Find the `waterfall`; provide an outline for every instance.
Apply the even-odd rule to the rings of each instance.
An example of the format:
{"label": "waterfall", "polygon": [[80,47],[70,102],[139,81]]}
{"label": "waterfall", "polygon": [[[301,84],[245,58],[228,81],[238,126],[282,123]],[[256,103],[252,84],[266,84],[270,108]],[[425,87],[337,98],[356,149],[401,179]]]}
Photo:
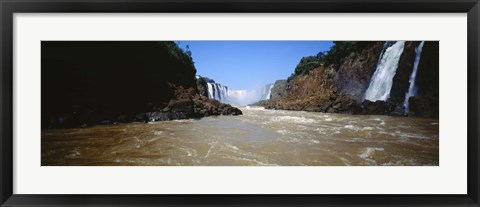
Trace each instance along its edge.
{"label": "waterfall", "polygon": [[222,102],[225,102],[227,97],[228,89],[226,86],[223,86],[217,83],[207,83],[208,93],[208,98],[213,99],[215,99]]}
{"label": "waterfall", "polygon": [[214,99],[219,100],[220,100],[218,86],[217,84],[214,84]]}
{"label": "waterfall", "polygon": [[228,90],[227,87],[213,81],[207,82],[208,98],[217,100],[224,103],[227,103],[238,106],[243,106],[254,103],[260,100],[267,100],[270,98],[272,87],[273,89],[274,84],[268,84],[264,87],[258,89],[252,90]]}
{"label": "waterfall", "polygon": [[208,91],[208,98],[213,99],[214,98],[213,93],[213,84],[211,83],[207,83]]}
{"label": "waterfall", "polygon": [[274,86],[274,84],[271,84],[268,90],[267,97],[266,95],[265,100],[269,100],[271,96],[271,91]]}
{"label": "waterfall", "polygon": [[390,91],[393,83],[393,79],[395,75],[398,65],[398,63],[403,52],[405,41],[398,41],[389,47],[388,46],[389,42],[386,42],[387,46],[381,55],[380,60],[377,64],[376,70],[373,75],[370,81],[369,86],[365,94],[365,99],[372,101],[376,101],[379,100],[384,101],[388,99],[390,95]]}
{"label": "waterfall", "polygon": [[422,41],[415,49],[416,56],[415,57],[413,68],[409,81],[410,85],[409,86],[408,92],[406,93],[404,103],[404,114],[407,114],[409,111],[409,99],[411,96],[415,96],[417,92],[417,89],[415,84],[416,82],[415,81],[418,70],[418,66],[420,61],[422,50],[424,45],[424,41]]}
{"label": "waterfall", "polygon": [[261,88],[253,90],[232,90],[228,91],[228,97],[227,102],[233,105],[240,106],[244,106],[250,104],[252,104],[261,100],[267,100],[270,98],[271,90],[272,89],[274,84],[267,84],[267,85]]}
{"label": "waterfall", "polygon": [[226,86],[222,86],[219,84],[218,83],[219,98],[218,100],[223,102],[227,102],[226,101],[228,97],[228,88]]}

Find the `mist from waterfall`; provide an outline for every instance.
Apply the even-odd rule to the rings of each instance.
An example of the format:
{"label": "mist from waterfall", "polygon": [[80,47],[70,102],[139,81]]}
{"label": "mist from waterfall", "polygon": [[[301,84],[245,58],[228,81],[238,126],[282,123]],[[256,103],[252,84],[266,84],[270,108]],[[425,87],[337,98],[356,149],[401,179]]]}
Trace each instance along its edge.
{"label": "mist from waterfall", "polygon": [[418,73],[418,68],[422,52],[423,47],[424,45],[424,41],[423,41],[416,47],[415,52],[416,54],[414,62],[413,68],[409,81],[409,89],[405,96],[404,104],[404,114],[407,114],[409,111],[409,99],[412,95],[413,96],[417,95],[416,79],[417,71]]}
{"label": "mist from waterfall", "polygon": [[262,88],[254,90],[232,90],[228,91],[228,98],[227,103],[229,103],[236,106],[244,106],[257,102],[261,100],[267,100],[270,98],[271,88],[273,88],[273,84],[270,84]]}
{"label": "mist from waterfall", "polygon": [[365,95],[365,99],[372,101],[376,101],[380,100],[383,101],[387,100],[390,96],[390,92],[393,84],[393,79],[396,73],[398,66],[399,61],[404,49],[405,41],[398,41],[393,44],[390,42],[386,42],[375,71],[370,81],[369,86],[366,91]]}

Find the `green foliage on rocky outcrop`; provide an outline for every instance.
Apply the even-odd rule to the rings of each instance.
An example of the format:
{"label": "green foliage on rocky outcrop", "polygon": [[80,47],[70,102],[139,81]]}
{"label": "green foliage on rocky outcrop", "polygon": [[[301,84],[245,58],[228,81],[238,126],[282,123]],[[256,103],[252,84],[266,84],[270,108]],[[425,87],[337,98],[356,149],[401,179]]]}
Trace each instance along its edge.
{"label": "green foliage on rocky outcrop", "polygon": [[354,58],[362,53],[363,50],[367,48],[372,47],[375,42],[367,41],[333,41],[334,45],[330,49],[328,52],[319,52],[316,56],[311,56],[303,57],[295,68],[294,72],[290,76],[287,81],[290,81],[296,77],[302,75],[307,74],[312,70],[322,65],[323,65],[327,73],[329,78],[333,78],[336,72],[344,61],[345,59],[350,58]]}
{"label": "green foliage on rocky outcrop", "polygon": [[164,45],[168,50],[169,53],[179,61],[185,64],[190,66],[196,71],[193,60],[191,51],[187,48],[189,48],[188,45],[186,50],[181,49],[178,45],[178,44],[172,41],[164,41],[166,42],[161,42],[158,44],[164,44]]}
{"label": "green foliage on rocky outcrop", "polygon": [[289,82],[294,78],[300,75],[306,74],[313,69],[322,65],[326,66],[324,68],[330,70],[328,71],[330,79],[335,73],[346,58],[351,58],[356,56],[360,54],[366,47],[371,47],[374,42],[360,41],[334,41],[334,45],[330,49],[328,52],[320,52],[315,56],[308,56],[302,58],[292,74],[288,79]]}
{"label": "green foliage on rocky outcrop", "polygon": [[329,52],[325,55],[324,59],[326,65],[332,65],[339,66],[344,59],[352,55],[355,55],[361,52],[361,51],[368,43],[368,42],[346,41],[335,41],[333,46],[330,48]]}
{"label": "green foliage on rocky outcrop", "polygon": [[293,74],[288,78],[289,81],[295,77],[299,75],[305,74],[312,70],[313,69],[319,67],[322,63],[323,62],[322,58],[318,58],[317,56],[308,56],[302,58],[299,63],[296,67]]}

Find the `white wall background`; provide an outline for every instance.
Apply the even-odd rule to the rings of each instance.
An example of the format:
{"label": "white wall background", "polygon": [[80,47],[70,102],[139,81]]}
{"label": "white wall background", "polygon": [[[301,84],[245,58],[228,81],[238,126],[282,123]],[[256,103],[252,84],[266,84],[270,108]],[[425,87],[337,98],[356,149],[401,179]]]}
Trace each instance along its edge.
{"label": "white wall background", "polygon": [[[26,14],[16,13],[14,17],[14,194],[115,194],[238,193],[364,194],[465,194],[467,185],[467,28],[467,14]],[[432,167],[40,167],[40,153],[40,44],[41,40],[440,40],[440,166]]]}

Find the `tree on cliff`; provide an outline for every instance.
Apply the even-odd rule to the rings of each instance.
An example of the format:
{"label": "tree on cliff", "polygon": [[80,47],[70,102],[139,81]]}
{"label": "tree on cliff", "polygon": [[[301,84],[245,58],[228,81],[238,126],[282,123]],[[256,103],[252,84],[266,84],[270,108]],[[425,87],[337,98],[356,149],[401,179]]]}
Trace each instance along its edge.
{"label": "tree on cliff", "polygon": [[[330,49],[328,52],[320,52],[316,54],[318,55],[304,57],[302,58],[292,74],[288,79],[288,81],[292,80],[294,77],[308,73],[311,70],[318,67],[323,64],[327,68],[332,68],[331,74],[332,78],[336,71],[345,58],[357,55],[365,48],[370,46],[374,43],[370,41],[334,41],[334,45]],[[332,66],[334,67],[327,67]]]}
{"label": "tree on cliff", "polygon": [[190,52],[189,47],[187,44],[186,49],[184,52],[178,45],[178,44],[172,41],[166,41],[164,42],[160,42],[163,43],[168,49],[170,54],[177,58],[177,59],[185,64],[194,68],[194,70],[196,70],[194,66],[194,64],[191,51]]}
{"label": "tree on cliff", "polygon": [[348,57],[352,55],[356,55],[360,53],[365,47],[371,46],[374,42],[370,41],[334,41],[334,44],[323,58],[326,66],[330,65],[334,65],[334,68],[337,69],[343,60]]}
{"label": "tree on cliff", "polygon": [[295,69],[294,72],[288,79],[289,80],[293,79],[296,76],[300,75],[305,74],[311,70],[318,67],[323,63],[322,59],[318,58],[318,54],[317,56],[311,56],[303,57],[298,64]]}

